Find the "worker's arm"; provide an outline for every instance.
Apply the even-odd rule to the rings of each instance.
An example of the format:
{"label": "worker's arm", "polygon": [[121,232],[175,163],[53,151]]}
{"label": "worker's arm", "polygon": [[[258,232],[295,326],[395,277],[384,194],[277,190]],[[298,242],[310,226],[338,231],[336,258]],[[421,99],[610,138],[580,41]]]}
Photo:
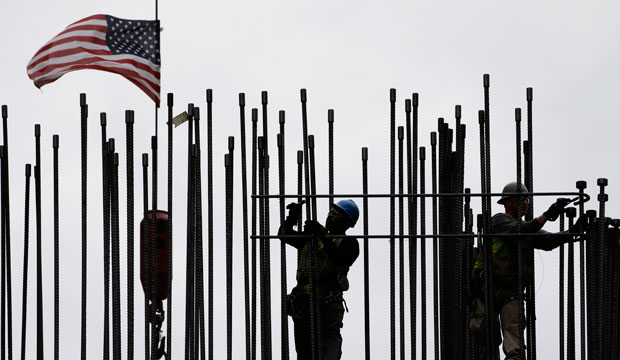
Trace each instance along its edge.
{"label": "worker's arm", "polygon": [[492,217],[492,232],[496,234],[536,233],[540,230],[546,221],[545,215],[542,215],[537,218],[527,221],[520,221],[519,223],[509,215],[504,213],[498,213]]}
{"label": "worker's arm", "polygon": [[556,248],[563,244],[580,240],[581,236],[576,236],[571,234],[580,233],[584,231],[588,221],[587,215],[580,216],[573,226],[568,230],[556,233],[549,233],[541,229],[539,233],[547,234],[547,236],[540,236],[534,239],[534,248],[548,251]]}

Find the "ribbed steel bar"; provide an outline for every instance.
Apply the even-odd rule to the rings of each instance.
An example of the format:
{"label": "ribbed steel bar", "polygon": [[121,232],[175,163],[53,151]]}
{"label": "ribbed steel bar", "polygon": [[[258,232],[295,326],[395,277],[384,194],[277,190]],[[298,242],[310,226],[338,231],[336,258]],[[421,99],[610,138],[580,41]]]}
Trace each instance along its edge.
{"label": "ribbed steel bar", "polygon": [[251,295],[252,299],[251,304],[251,335],[251,359],[256,360],[257,357],[256,346],[257,331],[256,326],[258,317],[257,310],[257,279],[256,275],[257,271],[257,239],[253,237],[257,235],[257,200],[255,196],[257,192],[258,165],[257,138],[258,109],[252,108],[251,112],[252,130],[252,151],[251,149],[252,155],[252,188],[251,211],[252,225],[251,232],[252,236],[251,255]]}
{"label": "ribbed steel bar", "polygon": [[[302,111],[303,148],[304,156],[305,196],[311,194],[310,179],[310,166],[308,144],[307,108],[307,94],[306,89],[300,89],[300,96]],[[310,317],[310,333],[311,355],[311,360],[316,360],[319,358],[318,345],[319,340],[316,335],[317,319],[316,305],[313,297],[314,285],[314,270],[311,266],[309,270],[310,288],[310,297],[309,301]],[[311,218],[312,211],[311,206],[311,201],[307,197],[306,202],[306,220],[316,220]],[[314,256],[314,245],[315,241],[311,239],[311,244],[309,254],[311,262]]]}
{"label": "ribbed steel bar", "polygon": [[[417,358],[417,293],[417,241],[409,241],[409,288],[410,294],[409,298],[410,306],[410,336],[411,358]],[[411,183],[409,191],[410,194],[417,194],[417,179],[418,147],[418,117],[419,97],[418,93],[413,93],[411,101],[412,112],[411,137],[411,148],[407,150],[411,155],[411,166],[408,172],[411,179]],[[409,235],[417,235],[417,198],[409,198],[409,218],[410,222],[409,227]]]}
{"label": "ribbed steel bar", "polygon": [[[587,347],[586,338],[586,304],[585,265],[585,244],[582,236],[579,242],[580,252],[580,258],[579,262],[580,270],[580,341],[580,351],[581,359],[586,359],[586,351]],[[587,188],[587,183],[584,181],[576,181],[576,187],[579,191],[579,195],[580,199],[583,199],[585,189]],[[584,214],[584,205],[582,201],[580,201],[578,215],[583,216]]]}
{"label": "ribbed steel bar", "polygon": [[[564,244],[561,244],[559,251],[559,356],[560,360],[565,360],[565,350],[566,346],[565,337],[565,289],[564,285],[565,273],[565,251]],[[565,214],[561,213],[559,218],[560,222],[560,231],[564,231],[565,219]]]}
{"label": "ribbed steel bar", "polygon": [[[207,115],[207,150],[208,190],[208,237],[207,241],[208,253],[208,319],[207,325],[208,329],[208,335],[207,339],[208,345],[208,360],[214,360],[214,339],[213,335],[214,329],[214,269],[214,256],[213,211],[214,204],[213,195],[213,105],[213,94],[212,89],[206,89]],[[203,313],[204,311],[204,300],[200,305]],[[200,161],[200,145],[198,151],[198,160]],[[201,341],[204,341],[204,330],[201,336]],[[199,139],[199,133],[197,133],[195,138]],[[200,263],[199,266],[202,268],[204,264]],[[200,314],[202,323],[203,316]],[[200,168],[200,163],[198,163],[198,168]],[[197,189],[200,193],[200,188]]]}
{"label": "ribbed steel bar", "polygon": [[6,270],[7,276],[6,280],[7,302],[7,342],[8,358],[12,360],[13,353],[12,309],[12,278],[11,273],[12,269],[11,262],[11,243],[10,198],[10,186],[9,149],[8,140],[9,136],[8,127],[8,110],[5,104],[2,109],[4,158],[5,167],[4,174],[5,178],[3,182],[4,188],[6,193],[4,205],[5,207],[5,214],[4,221],[5,225],[6,263]]}
{"label": "ribbed steel bar", "polygon": [[[150,345],[149,341],[150,337],[150,331],[148,318],[149,300],[147,292],[147,287],[143,285],[144,295],[144,352],[145,360],[150,360]],[[148,188],[148,169],[149,161],[147,153],[142,153],[142,164],[143,204],[143,218],[147,219],[148,213],[148,197],[149,193]],[[143,274],[147,274],[151,256],[150,249],[147,245],[147,229],[145,228],[147,221],[144,220],[141,225],[142,242],[140,251],[143,253],[143,261],[141,264],[141,271]]]}
{"label": "ribbed steel bar", "polygon": [[135,234],[134,220],[135,222],[134,175],[134,133],[133,129],[134,121],[134,112],[131,110],[125,110],[125,121],[126,127],[125,131],[126,145],[126,199],[127,253],[127,360],[134,360],[134,319],[135,315],[134,292]]}
{"label": "ribbed steel bar", "polygon": [[[427,318],[426,313],[427,309],[426,286],[426,241],[423,237],[420,241],[420,277],[421,281],[420,285],[421,307],[421,356],[422,360],[427,360]],[[420,147],[419,152],[420,184],[419,192],[423,195],[426,191],[425,182],[426,174],[425,170],[426,152],[426,147]],[[426,198],[420,198],[420,235],[426,235]]]}
{"label": "ribbed steel bar", "polygon": [[113,329],[113,359],[121,359],[121,296],[120,273],[120,238],[119,215],[119,202],[118,173],[119,159],[117,153],[110,149],[110,155],[111,195],[111,241],[112,297],[112,311],[113,319],[112,323]]}
{"label": "ribbed steel bar", "polygon": [[252,343],[251,339],[252,335],[251,320],[252,314],[250,308],[251,299],[250,294],[249,242],[248,223],[248,194],[247,171],[246,144],[245,108],[245,93],[239,93],[240,122],[241,163],[242,199],[243,242],[244,266],[244,297],[245,313],[246,359],[252,359]]}
{"label": "ribbed steel bar", "polygon": [[[167,203],[168,213],[167,242],[168,246],[167,269],[167,291],[166,328],[167,332],[166,341],[166,346],[167,360],[172,360],[172,302],[173,254],[173,139],[173,112],[174,98],[172,93],[167,93],[168,120],[167,125],[168,143],[168,156]],[[133,146],[132,143],[131,160],[129,159],[130,154],[128,150],[127,168],[128,188],[127,216],[133,217]],[[128,351],[128,360],[133,360],[133,348]],[[133,234],[131,244],[129,241],[129,234],[128,236],[128,246],[131,250],[133,256]],[[133,274],[133,258],[130,266],[129,263],[129,252],[128,254],[128,267],[130,267]],[[128,219],[128,230],[133,228],[133,220],[130,228]],[[131,334],[131,345],[133,347],[133,334]],[[133,318],[131,320],[132,325],[131,330],[133,333]],[[133,275],[128,284],[133,282]],[[127,307],[131,306],[133,316],[133,304]],[[131,188],[128,184],[132,182]],[[133,303],[133,293],[131,300]],[[131,161],[131,169],[129,165]]]}
{"label": "ribbed steel bar", "polygon": [[[529,256],[529,254],[524,254],[523,244],[520,240],[517,245],[517,276],[519,308],[519,346],[520,358],[525,359],[525,340],[523,336],[526,324],[523,323],[524,317],[524,298],[523,293],[524,283],[523,272],[524,256]],[[517,190],[520,191],[522,182],[522,169],[521,146],[521,108],[515,108],[515,116],[516,152],[516,174]],[[517,213],[517,233],[519,234],[521,230],[521,198],[520,196],[516,199],[518,200]]]}
{"label": "ribbed steel bar", "polygon": [[[491,267],[490,261],[491,257],[491,238],[487,237],[482,237],[482,245],[484,268],[484,303],[486,344],[485,345],[487,353],[490,359],[496,359],[494,348],[494,335],[492,321],[494,315],[492,299],[492,286]],[[481,194],[487,191],[486,179],[487,180],[486,172],[489,170],[486,167],[486,154],[485,127],[485,116],[484,111],[479,111],[478,116],[480,130],[481,182]],[[487,206],[488,204],[485,197],[481,197],[482,206],[481,223],[482,233],[484,234],[489,231],[488,222],[490,210]]]}
{"label": "ribbed steel bar", "polygon": [[[363,272],[364,280],[364,311],[365,345],[365,359],[370,360],[370,300],[369,277],[369,248],[368,239],[364,237],[363,246],[363,264],[364,268]],[[362,149],[362,179],[363,193],[368,194],[368,148],[364,147]],[[369,233],[368,212],[368,197],[363,197],[363,232],[366,237]]]}
{"label": "ribbed steel bar", "polygon": [[[41,250],[42,242],[42,236],[41,225],[42,221],[41,206],[41,166],[40,143],[40,124],[35,124],[35,148],[36,158],[35,177],[36,217],[37,239],[37,341],[37,360],[43,360],[44,356],[43,307],[42,274],[42,254]],[[86,220],[85,216],[86,208],[86,187],[85,180],[86,172],[85,168],[86,164],[85,157],[86,146],[85,142],[86,134],[86,106],[84,102],[82,109],[82,148],[83,152],[82,165],[82,192],[82,206],[83,212],[82,216],[83,232],[82,236],[83,240],[83,244],[85,247],[85,228]],[[83,252],[82,276],[83,274],[83,308],[85,308],[85,280],[86,258]],[[83,331],[86,332],[85,323],[85,311],[83,314]],[[84,332],[81,336],[85,337]]]}
{"label": "ribbed steel bar", "polygon": [[[412,165],[412,146],[411,125],[412,99],[405,99],[405,129],[406,145],[407,175],[406,173],[407,181],[407,194],[411,195],[413,186]],[[412,234],[415,232],[413,228],[413,208],[414,198],[407,198],[407,216],[408,234]],[[416,342],[416,334],[411,330],[410,339],[410,343]],[[410,289],[409,294],[409,300],[416,296],[415,291]],[[410,356],[415,357],[413,349]],[[409,240],[409,249],[411,249],[411,240]],[[404,276],[404,269],[401,273],[401,277]],[[410,288],[411,286],[411,278],[410,280]],[[403,238],[401,237],[401,243]]]}
{"label": "ribbed steel bar", "polygon": [[158,141],[157,136],[152,136],[151,139],[152,165],[151,169],[152,173],[151,177],[152,187],[151,193],[152,197],[152,215],[151,226],[149,230],[148,245],[151,254],[150,261],[150,268],[147,274],[150,284],[150,292],[151,306],[149,310],[149,318],[151,321],[151,342],[151,357],[155,360],[155,356],[158,346],[158,331],[155,320],[156,312],[156,286],[155,277],[158,272],[156,257],[156,244],[155,237],[157,233],[156,229],[158,208],[158,147]]}
{"label": "ribbed steel bar", "polygon": [[[329,108],[328,113],[328,164],[329,190],[329,194],[332,195],[334,194],[334,126],[334,110]],[[329,197],[329,203],[330,209],[334,202],[333,197]]]}
{"label": "ribbed steel bar", "polygon": [[[270,242],[266,239],[264,243],[265,281],[265,304],[265,316],[264,320],[265,328],[265,340],[264,345],[265,349],[265,360],[272,358],[272,345],[271,322],[271,278],[270,261],[271,257],[270,246]],[[269,169],[270,167],[268,141],[268,113],[267,109],[268,103],[268,94],[266,90],[261,93],[262,115],[263,130],[264,152],[264,164],[263,168],[264,184],[263,194],[269,195]],[[262,218],[264,222],[264,235],[270,235],[270,210],[269,201],[266,200],[263,205],[264,207],[264,217]]]}
{"label": "ribbed steel bar", "polygon": [[[575,335],[575,296],[574,281],[575,277],[574,268],[574,243],[569,241],[568,246],[567,273],[567,334],[566,341],[567,339],[566,358],[569,360],[575,360],[575,344],[576,340]],[[568,228],[571,229],[574,225],[574,219],[576,216],[576,208],[572,207],[568,207],[565,211],[568,222]]]}
{"label": "ribbed steel bar", "polygon": [[103,236],[102,242],[103,248],[104,282],[103,280],[104,294],[104,306],[103,310],[104,318],[103,323],[104,327],[103,332],[103,359],[108,360],[110,357],[110,269],[110,208],[109,173],[109,148],[107,134],[107,118],[106,113],[100,113],[101,137],[102,175],[102,186]]}
{"label": "ribbed steel bar", "polygon": [[[310,168],[310,188],[311,194],[316,194],[316,175],[315,152],[315,146],[314,135],[308,135],[308,144]],[[316,197],[311,198],[312,206],[312,218],[316,220],[317,218],[317,201]]]}
{"label": "ribbed steel bar", "polygon": [[[206,331],[205,327],[204,294],[204,254],[202,202],[202,188],[201,155],[202,149],[201,145],[200,114],[199,107],[194,107],[194,142],[195,152],[194,173],[195,201],[195,267],[196,275],[195,286],[196,290],[195,294],[196,308],[195,316],[196,322],[195,327],[199,341],[195,341],[195,355],[197,359],[199,353],[201,359],[206,359],[207,353],[207,346],[205,336]],[[209,109],[207,119],[209,128],[212,122],[212,116]],[[212,103],[212,95],[208,95],[211,91],[207,90],[207,104]],[[207,176],[208,180],[212,183],[213,175],[210,171]],[[208,147],[212,144],[211,139],[208,140]],[[212,302],[211,294],[208,301]],[[212,202],[210,207],[210,211],[212,208]],[[214,273],[210,270],[210,274]]]}
{"label": "ribbed steel bar", "polygon": [[[266,278],[265,239],[261,238],[259,242],[259,258],[260,296],[260,316],[261,320],[260,325],[261,331],[261,359],[264,359],[268,357],[268,349],[266,331],[266,322],[265,320],[267,316],[266,311],[266,297],[269,296],[266,292],[266,282],[270,280]],[[264,138],[260,135],[257,139],[258,155],[258,190],[259,194],[263,194],[265,186],[264,185],[264,168],[265,164],[264,145]],[[264,203],[268,200],[264,199],[261,199],[258,205],[259,227],[259,232],[263,237],[265,234],[265,224],[264,220],[265,214],[265,208]]]}
{"label": "ribbed steel bar", "polygon": [[[404,210],[404,198],[400,197],[398,203],[398,278],[399,288],[398,292],[399,322],[399,349],[400,359],[405,359],[405,299],[404,294],[405,290],[404,279]],[[404,132],[404,127],[400,126],[397,128],[398,144],[398,180],[399,186],[398,190],[400,195],[404,193],[404,160],[403,162],[404,154],[403,148]]]}
{"label": "ribbed steel bar", "polygon": [[609,337],[607,333],[606,319],[607,315],[606,300],[607,290],[605,282],[607,261],[604,251],[605,247],[606,236],[605,204],[608,200],[608,196],[605,192],[605,188],[608,184],[607,178],[600,178],[596,180],[599,187],[598,202],[599,200],[598,226],[598,234],[599,250],[597,255],[598,259],[597,263],[599,276],[598,281],[598,309],[597,333],[598,331],[597,348],[598,356],[605,357],[609,354]]}
{"label": "ribbed steel bar", "polygon": [[194,130],[194,122],[193,118],[194,110],[194,104],[190,103],[187,109],[188,116],[187,153],[188,165],[187,204],[187,224],[186,235],[187,239],[186,254],[186,288],[185,339],[185,359],[192,360],[196,356],[194,351],[196,342],[195,319],[196,308],[195,304],[195,238],[194,234],[195,228],[195,173],[195,154],[193,128]]}
{"label": "ribbed steel bar", "polygon": [[24,243],[23,272],[22,295],[22,310],[21,333],[21,360],[26,360],[26,348],[27,310],[28,278],[28,265],[29,243],[29,234],[30,226],[29,228],[30,212],[30,190],[31,168],[31,164],[25,164],[25,189],[24,222]]}
{"label": "ribbed steel bar", "polygon": [[227,330],[227,359],[232,360],[233,340],[233,279],[233,193],[233,183],[234,179],[233,175],[234,155],[234,137],[228,137],[228,148],[229,152],[225,156],[226,178],[226,254],[226,276]]}
{"label": "ribbed steel bar", "polygon": [[[395,198],[390,198],[390,213],[389,217],[390,227],[390,308],[390,354],[392,360],[396,360],[396,338],[395,329],[396,325],[395,312],[394,285],[394,264],[395,222]],[[395,123],[396,94],[396,89],[390,89],[390,175],[390,193],[395,194],[395,183],[396,169],[395,158],[396,127]]]}
{"label": "ribbed steel bar", "polygon": [[[286,245],[282,240],[280,243],[280,256],[281,308],[281,358],[285,360],[289,359],[288,329],[287,300],[287,274]],[[285,113],[282,109],[279,114],[280,131],[277,138],[278,151],[279,193],[284,195],[285,191]],[[284,197],[279,200],[280,210],[280,223],[283,224],[285,217],[285,208]]]}
{"label": "ribbed steel bar", "polygon": [[[311,240],[310,249],[310,262],[312,270],[311,275],[312,279],[310,289],[310,296],[312,297],[315,304],[314,310],[315,314],[315,327],[317,342],[317,355],[319,359],[322,359],[322,330],[321,305],[322,301],[319,297],[321,293],[320,290],[319,274],[317,270],[319,268],[317,252],[319,246],[317,237],[313,237]],[[311,193],[312,195],[316,194],[316,173],[314,147],[315,148],[313,135],[308,135],[308,146],[310,166],[310,177]],[[313,204],[312,209],[312,219],[317,220],[317,213],[316,196],[311,199]]]}
{"label": "ribbed steel bar", "polygon": [[2,359],[6,359],[7,336],[6,333],[7,301],[6,293],[7,293],[6,283],[7,278],[6,253],[6,227],[5,218],[6,206],[5,208],[6,199],[5,182],[6,178],[5,173],[6,169],[4,156],[5,150],[4,146],[0,146],[0,167],[1,189],[0,202],[2,203],[0,213],[1,222],[0,225],[0,251],[1,255],[0,266],[0,277],[1,281],[0,290],[1,307],[0,324],[0,353]]}
{"label": "ribbed steel bar", "polygon": [[[432,218],[433,250],[433,293],[434,331],[434,348],[435,360],[439,360],[440,356],[440,348],[439,325],[440,321],[439,314],[439,295],[438,242],[437,234],[438,234],[438,197],[432,197]],[[431,172],[432,192],[433,196],[437,194],[437,133],[432,131],[430,136],[431,150]]]}
{"label": "ribbed steel bar", "polygon": [[[87,320],[87,129],[88,107],[86,103],[86,94],[80,93],[81,124],[81,200],[82,204],[81,211],[81,265],[82,275],[81,284],[81,360],[86,360],[87,342],[87,330],[86,326]],[[38,360],[43,360],[43,335],[42,330],[37,332],[37,356]],[[35,181],[40,171],[39,164],[37,163],[35,171]],[[41,317],[42,315],[42,307],[41,309]],[[37,287],[39,290],[39,283]]]}

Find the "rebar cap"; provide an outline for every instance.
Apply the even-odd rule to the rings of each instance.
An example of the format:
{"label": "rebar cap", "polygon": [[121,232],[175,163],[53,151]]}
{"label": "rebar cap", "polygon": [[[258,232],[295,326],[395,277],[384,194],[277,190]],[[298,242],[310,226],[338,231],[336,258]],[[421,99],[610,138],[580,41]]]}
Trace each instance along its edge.
{"label": "rebar cap", "polygon": [[362,147],[362,160],[367,161],[368,159],[368,148],[366,147]]}
{"label": "rebar cap", "polygon": [[332,109],[328,109],[328,123],[334,123],[334,110]]}
{"label": "rebar cap", "polygon": [[125,120],[126,124],[134,124],[134,111],[132,110],[126,110],[125,113]]}
{"label": "rebar cap", "polygon": [[148,167],[148,155],[147,153],[143,153],[142,156],[142,166],[144,167]]}
{"label": "rebar cap", "polygon": [[235,140],[234,136],[229,136],[228,139],[228,149],[230,150],[234,150],[234,138]]}
{"label": "rebar cap", "polygon": [[59,147],[59,135],[55,134],[54,136],[53,134],[53,147],[54,149],[58,149]]}
{"label": "rebar cap", "polygon": [[391,102],[395,102],[396,100],[396,90],[395,88],[391,88],[390,91],[390,100]]}
{"label": "rebar cap", "polygon": [[206,89],[206,99],[207,103],[212,103],[213,99],[213,94],[212,89]]}
{"label": "rebar cap", "polygon": [[529,87],[527,88],[526,89],[526,100],[528,101],[532,101],[533,99],[533,88]]}
{"label": "rebar cap", "polygon": [[239,105],[241,106],[245,106],[245,93],[239,93]]}
{"label": "rebar cap", "polygon": [[574,218],[576,215],[576,208],[574,207],[569,207],[565,208],[565,213],[568,218]]}
{"label": "rebar cap", "polygon": [[79,98],[80,96],[80,106],[85,106],[86,104],[86,94],[84,93],[80,93]]}
{"label": "rebar cap", "polygon": [[601,178],[597,179],[597,185],[603,187],[607,186],[608,184],[608,179],[606,178]]}
{"label": "rebar cap", "polygon": [[411,101],[411,99],[405,99],[405,111],[408,113],[412,112],[411,111],[412,106]]}
{"label": "rebar cap", "polygon": [[462,118],[461,117],[461,105],[455,105],[455,117],[458,119]]}
{"label": "rebar cap", "polygon": [[34,127],[35,137],[40,137],[40,124],[35,124]]}
{"label": "rebar cap", "polygon": [[412,105],[414,106],[418,106],[419,104],[419,94],[417,93],[413,93],[412,96]]}
{"label": "rebar cap", "polygon": [[490,85],[490,75],[488,74],[484,74],[483,77],[483,83],[484,87],[489,87]]}
{"label": "rebar cap", "polygon": [[8,109],[7,105],[2,105],[2,116],[3,118],[7,118],[8,116]]}
{"label": "rebar cap", "polygon": [[101,112],[100,115],[100,125],[102,126],[106,126],[107,124],[107,114],[105,112]]}
{"label": "rebar cap", "polygon": [[576,182],[576,188],[580,190],[586,189],[587,187],[587,182],[582,180]]}
{"label": "rebar cap", "polygon": [[398,132],[398,140],[403,140],[404,138],[404,127],[402,126],[398,126],[397,130]]}
{"label": "rebar cap", "polygon": [[171,107],[174,105],[173,97],[174,99],[173,93],[168,93],[167,96],[167,104],[170,108]]}
{"label": "rebar cap", "polygon": [[300,88],[300,96],[301,102],[307,102],[307,93],[306,89],[302,88],[301,90]]}
{"label": "rebar cap", "polygon": [[422,162],[423,161],[426,159],[425,154],[425,146],[424,148],[423,146],[419,148],[419,158]]}
{"label": "rebar cap", "polygon": [[280,124],[284,124],[285,122],[285,112],[284,110],[280,110],[279,113],[279,122]]}

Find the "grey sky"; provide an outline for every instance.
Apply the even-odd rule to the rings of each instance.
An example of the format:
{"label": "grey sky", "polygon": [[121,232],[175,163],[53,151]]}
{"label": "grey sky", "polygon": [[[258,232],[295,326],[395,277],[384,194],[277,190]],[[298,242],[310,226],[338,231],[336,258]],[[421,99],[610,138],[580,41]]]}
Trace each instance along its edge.
{"label": "grey sky", "polygon": [[[318,192],[327,193],[326,141],[327,109],[336,109],[336,193],[361,193],[360,147],[369,146],[371,175],[370,192],[382,193],[389,191],[389,87],[398,89],[398,125],[404,125],[404,99],[414,92],[420,92],[420,145],[429,145],[429,132],[435,130],[437,116],[452,120],[455,103],[463,105],[463,121],[468,127],[466,150],[466,185],[479,192],[477,110],[482,107],[482,73],[491,73],[492,180],[495,192],[515,177],[513,108],[525,106],[525,87],[534,87],[535,185],[536,191],[572,191],[576,180],[587,180],[592,195],[598,177],[610,178],[608,212],[613,217],[620,206],[616,200],[619,175],[613,159],[617,152],[616,100],[618,96],[620,48],[617,41],[619,4],[612,2],[523,1],[518,4],[488,1],[449,2],[291,1],[238,1],[216,2],[160,2],[162,70],[162,93],[175,92],[175,114],[183,111],[189,101],[205,109],[205,88],[214,89],[216,258],[224,259],[223,155],[228,135],[239,136],[237,94],[245,91],[248,108],[260,106],[260,90],[269,90],[271,134],[275,140],[277,110],[287,110],[288,192],[294,191],[294,150],[301,147],[299,88],[308,88],[310,131],[317,136]],[[41,46],[72,22],[99,12],[127,19],[153,19],[153,1],[108,1],[104,3],[62,0],[54,1],[4,2],[0,7],[0,42],[2,49],[0,103],[9,105],[11,140],[11,186],[14,311],[21,314],[21,271],[23,248],[23,166],[34,161],[33,124],[42,124],[44,216],[46,354],[52,354],[53,321],[51,134],[60,134],[61,158],[62,354],[68,358],[79,357],[80,260],[79,193],[79,92],[87,92],[89,107],[89,359],[101,355],[102,288],[99,112],[108,112],[108,135],[115,137],[124,163],[124,109],[136,110],[136,154],[148,151],[153,124],[153,102],[131,83],[117,75],[89,70],[70,73],[39,91],[26,76],[26,63]],[[538,317],[538,348],[540,358],[557,357],[557,275],[558,251],[537,255]],[[175,216],[175,356],[181,357],[184,307],[184,230],[182,215],[185,208],[185,127],[176,129]],[[372,291],[373,359],[389,354],[388,281],[388,242],[372,241]],[[362,258],[351,269],[351,290],[345,295],[351,312],[345,314],[344,359],[360,358],[363,352]],[[235,308],[235,358],[244,357],[243,306],[239,157],[237,157],[235,205]],[[217,354],[225,352],[225,304],[224,261],[216,262]],[[371,201],[371,232],[389,233],[388,200]],[[30,287],[28,357],[35,356],[34,286]],[[279,246],[273,246],[274,300],[278,296]],[[136,354],[141,354],[142,327],[136,326]],[[536,200],[536,213],[542,212],[552,199]],[[279,340],[278,316],[274,316],[274,350]],[[141,199],[141,174],[136,171],[136,198]],[[142,314],[142,294],[136,291],[136,314]],[[289,288],[292,283],[295,265],[289,260]],[[161,153],[160,174],[164,176],[166,153]],[[34,232],[31,228],[31,260],[34,264]],[[318,214],[322,220],[328,206],[323,203]],[[34,285],[34,265],[30,269],[30,284]],[[16,333],[19,316],[14,316]],[[163,176],[159,188],[165,190]],[[360,225],[352,233],[362,232]]]}

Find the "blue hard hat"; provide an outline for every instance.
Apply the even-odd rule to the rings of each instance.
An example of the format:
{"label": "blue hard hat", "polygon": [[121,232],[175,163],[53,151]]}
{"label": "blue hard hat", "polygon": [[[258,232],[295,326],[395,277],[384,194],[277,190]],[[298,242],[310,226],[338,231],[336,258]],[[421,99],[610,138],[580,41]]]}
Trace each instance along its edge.
{"label": "blue hard hat", "polygon": [[351,227],[353,227],[356,223],[359,217],[359,209],[355,202],[354,201],[350,199],[345,199],[347,200],[341,200],[333,205],[339,208],[347,215],[351,222]]}

